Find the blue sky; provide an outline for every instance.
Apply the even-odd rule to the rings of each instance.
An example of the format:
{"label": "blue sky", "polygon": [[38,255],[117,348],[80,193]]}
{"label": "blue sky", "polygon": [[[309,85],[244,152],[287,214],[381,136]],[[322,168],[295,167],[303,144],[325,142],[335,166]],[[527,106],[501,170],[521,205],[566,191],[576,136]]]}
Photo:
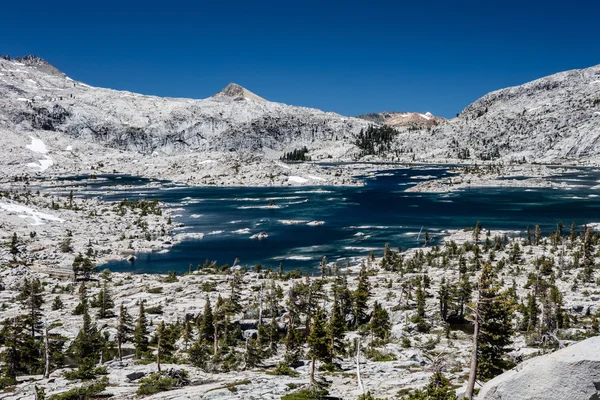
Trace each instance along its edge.
{"label": "blue sky", "polygon": [[34,1],[3,3],[0,27],[0,54],[20,55],[35,54],[43,57],[74,79],[93,85],[162,96],[204,98],[216,93],[229,82],[235,82],[270,100],[322,109],[348,115],[381,111],[428,111],[450,118],[477,98],[492,90],[523,83],[555,72],[600,64],[600,2],[574,0],[569,2],[537,1],[376,1],[190,1]]}

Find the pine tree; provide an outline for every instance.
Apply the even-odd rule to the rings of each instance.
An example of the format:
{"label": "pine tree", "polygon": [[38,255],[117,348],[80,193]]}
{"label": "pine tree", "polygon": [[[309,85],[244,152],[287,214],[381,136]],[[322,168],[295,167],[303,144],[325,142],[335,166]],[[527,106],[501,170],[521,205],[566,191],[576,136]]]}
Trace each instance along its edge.
{"label": "pine tree", "polygon": [[84,311],[86,311],[89,307],[87,295],[87,287],[85,282],[86,281],[82,282],[79,288],[79,302],[77,306],[75,308],[72,313],[74,315],[83,315]]}
{"label": "pine tree", "polygon": [[363,265],[360,272],[359,277],[359,281],[356,290],[352,293],[353,305],[353,325],[358,326],[365,322],[367,318],[368,302],[370,295],[370,283],[367,274],[366,266]]}
{"label": "pine tree", "polygon": [[416,295],[416,299],[417,313],[413,318],[413,322],[416,323],[418,331],[423,333],[429,331],[430,327],[426,320],[426,293],[423,287],[422,280],[417,281]]}
{"label": "pine tree", "polygon": [[78,369],[74,377],[81,379],[90,379],[95,377],[95,364],[97,364],[100,358],[100,354],[104,347],[105,342],[96,325],[92,320],[86,307],[83,313],[83,324],[77,336],[70,346],[69,351],[78,362]]}
{"label": "pine tree", "polygon": [[271,354],[276,354],[279,340],[280,338],[279,330],[279,326],[276,319],[276,314],[272,314],[271,320],[269,326],[268,324],[268,329],[265,336],[268,340],[268,344]]}
{"label": "pine tree", "polygon": [[131,338],[131,333],[133,332],[132,325],[132,317],[127,311],[122,302],[119,311],[119,318],[116,335],[117,347],[118,352],[117,355],[120,361],[122,360],[122,344],[128,342]]}
{"label": "pine tree", "polygon": [[32,338],[36,337],[37,333],[41,333],[42,329],[42,325],[41,320],[42,316],[41,307],[44,302],[43,295],[43,289],[40,281],[38,278],[30,279],[25,278],[19,294],[16,299],[20,301],[27,310],[27,315],[26,320],[29,327],[29,333]]}
{"label": "pine tree", "polygon": [[353,312],[353,297],[351,291],[349,290],[346,276],[341,275],[335,278],[332,288],[333,295],[337,298],[341,315],[345,323],[347,322],[348,318]]}
{"label": "pine tree", "polygon": [[207,369],[211,356],[213,350],[211,345],[205,340],[201,337],[199,337],[188,350],[188,359],[190,364],[200,368]]}
{"label": "pine tree", "polygon": [[326,274],[327,264],[327,258],[325,257],[323,257],[321,261],[320,268],[320,270],[321,278],[324,279]]}
{"label": "pine tree", "polygon": [[570,240],[572,244],[576,239],[577,237],[577,234],[575,222],[572,222],[570,230]]}
{"label": "pine tree", "polygon": [[139,304],[139,311],[133,335],[133,341],[135,348],[135,357],[139,359],[148,351],[149,344],[148,337],[148,332],[147,321],[145,313],[144,301],[142,299]]}
{"label": "pine tree", "polygon": [[473,235],[474,241],[476,246],[479,245],[481,230],[482,230],[482,226],[480,221],[477,221],[476,225],[473,231]]}
{"label": "pine tree", "polygon": [[461,322],[464,318],[466,305],[471,301],[472,293],[472,286],[467,275],[463,274],[459,282],[458,287],[455,294],[455,302],[458,307],[458,318]]}
{"label": "pine tree", "polygon": [[536,331],[535,330],[538,324],[538,320],[540,312],[535,293],[529,293],[527,296],[527,305],[524,314],[526,320],[525,323],[525,330],[528,332]]}
{"label": "pine tree", "polygon": [[214,329],[214,319],[211,304],[209,298],[207,294],[205,301],[205,305],[204,309],[199,330],[199,335],[205,339],[208,340],[213,337]]}
{"label": "pine tree", "polygon": [[336,294],[334,294],[334,300],[331,314],[327,328],[327,336],[329,341],[330,351],[332,355],[340,354],[340,355],[344,354],[343,343],[343,336],[346,330],[345,322],[340,309],[340,305]]}
{"label": "pine tree", "polygon": [[192,340],[193,328],[190,320],[186,319],[183,325],[182,336],[181,334],[184,344],[184,350],[187,351],[188,349],[189,344]]}
{"label": "pine tree", "polygon": [[407,397],[401,397],[405,400],[457,400],[456,393],[451,386],[449,381],[442,373],[438,371],[431,376],[429,383],[424,390],[417,390]]}
{"label": "pine tree", "polygon": [[372,337],[378,339],[382,340],[386,340],[390,336],[391,332],[391,324],[388,311],[381,307],[379,302],[375,301],[373,307],[373,311],[370,323],[370,329]]}
{"label": "pine tree", "polygon": [[305,327],[306,336],[310,331],[310,322],[312,317],[317,312],[319,302],[325,299],[325,294],[323,290],[324,280],[315,280],[311,282],[307,277],[304,282],[300,282],[293,285],[290,289],[287,301],[288,308],[294,316],[299,316],[304,315]]}
{"label": "pine tree", "polygon": [[450,305],[450,290],[446,282],[445,276],[441,278],[440,287],[438,292],[438,296],[440,307],[440,316],[443,321],[447,321]]}
{"label": "pine tree", "polygon": [[230,295],[225,304],[224,309],[225,314],[229,315],[233,315],[238,313],[242,311],[243,307],[241,305],[241,277],[238,271],[232,275],[230,282]]}
{"label": "pine tree", "polygon": [[22,334],[23,330],[27,328],[21,318],[11,318],[3,321],[2,329],[0,331],[0,345],[4,348],[0,355],[0,359],[3,365],[1,371],[3,376],[9,379],[14,379],[19,375],[28,373],[27,363],[23,349],[27,335]]}
{"label": "pine tree", "polygon": [[534,234],[534,245],[539,245],[541,240],[542,235],[541,230],[539,225],[535,225]]}
{"label": "pine tree", "polygon": [[502,291],[491,266],[487,263],[483,269],[480,277],[478,310],[480,329],[478,341],[478,351],[477,375],[480,379],[486,381],[503,372],[503,370],[510,366],[510,363],[503,359],[504,355],[510,351],[508,347],[512,342],[513,327],[512,323],[513,305],[506,291]]}
{"label": "pine tree", "polygon": [[18,248],[18,237],[16,233],[17,232],[14,232],[11,238],[11,241],[9,245],[10,249],[9,251],[12,256],[15,257],[20,252]]}
{"label": "pine tree", "polygon": [[295,328],[294,319],[294,314],[290,312],[288,315],[288,320],[287,331],[285,339],[285,343],[286,349],[284,358],[286,365],[293,367],[297,365],[303,356],[303,350],[302,345],[303,345],[305,336],[301,332]]}
{"label": "pine tree", "polygon": [[54,311],[63,309],[64,305],[60,297],[60,296],[57,295],[54,300],[52,304],[51,309]]}
{"label": "pine tree", "polygon": [[106,282],[105,282],[103,287],[98,294],[98,305],[99,309],[97,314],[99,318],[108,318],[114,316],[114,313],[112,309],[114,306],[114,302]]}
{"label": "pine tree", "polygon": [[308,354],[312,361],[311,367],[310,380],[311,389],[315,387],[315,369],[317,360],[324,362],[331,362],[332,356],[327,338],[326,323],[326,318],[323,310],[319,309],[314,316],[312,321],[311,330],[308,336],[307,341],[309,346],[309,350]]}
{"label": "pine tree", "polygon": [[246,340],[245,363],[246,368],[253,368],[257,366],[262,362],[265,357],[265,352],[260,340],[251,337]]}

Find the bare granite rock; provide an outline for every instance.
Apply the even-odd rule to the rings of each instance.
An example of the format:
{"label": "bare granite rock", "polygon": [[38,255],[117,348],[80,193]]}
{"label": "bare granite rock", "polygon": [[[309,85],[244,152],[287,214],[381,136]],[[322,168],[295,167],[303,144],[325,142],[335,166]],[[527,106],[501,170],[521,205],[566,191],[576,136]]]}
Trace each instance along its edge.
{"label": "bare granite rock", "polygon": [[545,400],[549,399],[572,400],[598,400],[600,393],[600,337],[592,337],[550,354],[528,360],[491,380],[484,385],[477,398],[481,400]]}

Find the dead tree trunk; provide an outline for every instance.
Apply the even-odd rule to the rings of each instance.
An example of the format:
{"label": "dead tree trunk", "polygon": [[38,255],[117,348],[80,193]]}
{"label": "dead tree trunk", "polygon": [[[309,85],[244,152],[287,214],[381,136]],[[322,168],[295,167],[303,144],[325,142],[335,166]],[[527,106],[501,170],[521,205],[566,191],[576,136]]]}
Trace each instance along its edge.
{"label": "dead tree trunk", "polygon": [[161,335],[159,332],[157,339],[157,369],[160,374],[161,371]]}
{"label": "dead tree trunk", "polygon": [[44,330],[45,336],[44,335],[45,355],[45,361],[44,378],[48,380],[50,373],[50,360],[49,331],[48,327],[45,327],[45,332]]}
{"label": "dead tree trunk", "polygon": [[357,348],[356,353],[356,368],[357,380],[359,388],[363,395],[365,392],[360,372],[360,365],[359,361],[360,355],[360,338],[357,338],[356,347]]}
{"label": "dead tree trunk", "polygon": [[214,337],[213,350],[213,354],[216,355],[218,351],[218,324],[215,322],[213,326],[214,326]]}
{"label": "dead tree trunk", "polygon": [[479,324],[479,312],[480,296],[478,296],[478,301],[476,309],[474,313],[474,328],[472,349],[469,378],[465,394],[465,398],[471,400],[473,397],[474,388],[476,379],[478,358],[478,346]]}
{"label": "dead tree trunk", "polygon": [[315,370],[316,358],[314,357],[313,356],[312,361],[310,377],[310,385],[311,389],[314,389],[315,385],[315,380],[314,378],[315,374]]}
{"label": "dead tree trunk", "polygon": [[117,335],[117,345],[118,355],[119,361],[122,361],[122,340],[120,335]]}

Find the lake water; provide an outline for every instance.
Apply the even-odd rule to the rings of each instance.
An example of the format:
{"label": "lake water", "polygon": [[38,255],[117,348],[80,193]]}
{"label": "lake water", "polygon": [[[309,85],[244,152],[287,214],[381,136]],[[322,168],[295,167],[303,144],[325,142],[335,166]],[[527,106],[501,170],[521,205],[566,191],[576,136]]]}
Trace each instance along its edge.
{"label": "lake water", "polygon": [[[169,252],[139,254],[135,263],[113,262],[105,265],[113,271],[164,272],[171,270],[187,271],[190,263],[195,266],[207,259],[231,265],[236,257],[249,266],[257,263],[275,268],[282,262],[285,269],[316,270],[323,256],[342,265],[350,258],[367,255],[371,250],[381,256],[385,243],[389,242],[393,248],[423,246],[425,232],[429,233],[434,242],[439,240],[446,230],[470,227],[480,220],[485,228],[524,231],[528,225],[539,224],[545,233],[555,229],[558,221],[563,221],[568,231],[572,220],[579,225],[600,221],[600,190],[593,188],[600,179],[600,170],[582,167],[575,173],[564,174],[551,179],[566,182],[574,187],[567,189],[489,188],[463,190],[444,194],[406,193],[405,189],[423,180],[448,175],[448,166],[427,166],[384,171],[368,176],[364,187],[243,187],[227,188],[178,186],[166,183],[161,188],[143,188],[115,189],[114,184],[138,185],[148,183],[145,179],[124,176],[91,182],[77,194],[96,195],[107,200],[133,199],[142,197],[157,198],[167,203],[179,216],[173,219],[186,225],[175,233],[191,232],[204,233],[204,239],[189,239],[175,246]],[[250,239],[251,235],[265,231],[269,237],[262,240]]]}

